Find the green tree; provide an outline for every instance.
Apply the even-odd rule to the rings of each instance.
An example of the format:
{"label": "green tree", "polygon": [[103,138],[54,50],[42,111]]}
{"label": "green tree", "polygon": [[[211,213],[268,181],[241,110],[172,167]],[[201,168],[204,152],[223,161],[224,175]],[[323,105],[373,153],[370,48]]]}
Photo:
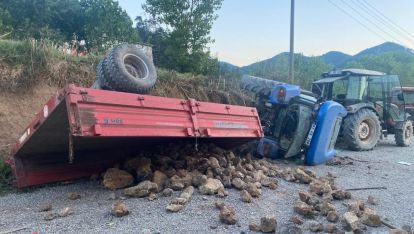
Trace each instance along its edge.
{"label": "green tree", "polygon": [[133,22],[125,11],[119,5],[117,1],[109,0],[80,0],[81,8],[84,13],[84,35],[89,45],[100,50],[104,50],[116,43],[125,42],[136,43],[138,40],[138,34],[133,28]]}
{"label": "green tree", "polygon": [[212,61],[209,61],[210,55],[207,49],[207,44],[213,41],[209,35],[214,20],[218,17],[216,12],[221,6],[223,0],[146,0],[143,9],[152,17],[151,19],[157,28],[162,28],[166,33],[163,43],[165,44],[161,65],[168,68],[176,70],[180,72],[187,72],[202,73],[211,72],[211,69],[217,69],[217,63],[213,66],[207,65]]}

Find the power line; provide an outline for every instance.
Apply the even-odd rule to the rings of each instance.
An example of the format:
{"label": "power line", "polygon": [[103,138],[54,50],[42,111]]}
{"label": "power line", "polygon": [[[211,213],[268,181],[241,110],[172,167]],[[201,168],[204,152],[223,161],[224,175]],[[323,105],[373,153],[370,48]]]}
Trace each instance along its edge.
{"label": "power line", "polygon": [[404,32],[411,37],[414,38],[414,35],[409,32],[402,27],[397,24],[394,22],[388,17],[376,8],[370,4],[365,0],[361,0],[380,15],[383,17],[389,22],[399,29],[400,29],[400,31]]}
{"label": "power line", "polygon": [[401,41],[397,38],[392,35],[379,26],[378,25],[363,14],[350,4],[343,0],[341,0],[344,4],[350,8],[362,18],[366,20],[368,22],[374,26],[379,30],[393,39],[398,42],[402,44],[406,44],[405,43]]}
{"label": "power line", "polygon": [[333,2],[330,0],[327,1],[330,3],[345,14],[351,18],[366,29],[376,35],[381,38],[385,41],[389,41],[387,39],[380,34],[370,28],[352,15],[338,5]]}
{"label": "power line", "polygon": [[382,17],[381,15],[374,11],[366,5],[365,4],[365,3],[359,0],[351,0],[353,3],[358,2],[355,4],[358,4],[367,10],[365,12],[367,13],[379,22],[390,29],[391,30],[396,34],[399,36],[404,38],[411,43],[414,43],[413,36],[413,38],[411,38],[405,34],[400,30],[393,25],[391,24]]}

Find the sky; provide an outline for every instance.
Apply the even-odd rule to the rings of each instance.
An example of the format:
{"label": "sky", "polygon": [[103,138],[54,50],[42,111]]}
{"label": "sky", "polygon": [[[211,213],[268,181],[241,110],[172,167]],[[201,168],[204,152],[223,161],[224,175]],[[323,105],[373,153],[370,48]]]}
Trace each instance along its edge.
{"label": "sky", "polygon": [[[295,0],[295,53],[302,53],[309,56],[318,56],[330,51],[341,51],[353,55],[364,49],[389,41],[398,43],[410,48],[414,48],[414,0]],[[290,0],[224,0],[221,9],[217,12],[219,17],[215,22],[211,31],[211,36],[215,41],[209,45],[212,55],[223,61],[242,66],[263,60],[274,56],[282,52],[289,51],[290,11]],[[133,19],[138,15],[146,16],[141,6],[145,0],[119,0],[120,5]],[[400,29],[390,23],[384,18],[379,17],[367,9],[370,4],[402,29]]]}

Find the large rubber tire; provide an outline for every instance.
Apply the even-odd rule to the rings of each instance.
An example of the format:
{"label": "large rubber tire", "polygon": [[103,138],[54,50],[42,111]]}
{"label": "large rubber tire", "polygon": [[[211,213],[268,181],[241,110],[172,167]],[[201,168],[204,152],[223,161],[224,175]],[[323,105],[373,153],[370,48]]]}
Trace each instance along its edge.
{"label": "large rubber tire", "polygon": [[401,122],[401,125],[403,126],[397,126],[398,129],[395,130],[395,141],[397,145],[403,147],[407,147],[411,145],[413,136],[413,125],[411,121],[407,120],[408,121]]}
{"label": "large rubber tire", "polygon": [[155,84],[157,79],[157,75],[155,67],[152,61],[147,57],[143,51],[134,45],[125,44],[121,44],[112,49],[112,50],[106,58],[102,62],[100,71],[98,65],[98,74],[100,77],[100,83],[102,88],[116,91],[134,93],[147,93]]}
{"label": "large rubber tire", "polygon": [[372,150],[377,144],[380,138],[382,130],[380,122],[378,116],[372,110],[368,109],[361,109],[355,113],[347,116],[344,120],[343,129],[343,137],[345,142],[350,149],[356,151],[361,151]]}

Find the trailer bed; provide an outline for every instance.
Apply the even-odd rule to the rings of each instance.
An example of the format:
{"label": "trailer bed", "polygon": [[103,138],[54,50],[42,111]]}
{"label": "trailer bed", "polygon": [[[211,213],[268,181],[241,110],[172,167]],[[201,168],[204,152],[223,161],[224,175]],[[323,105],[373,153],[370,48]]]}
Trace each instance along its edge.
{"label": "trailer bed", "polygon": [[18,140],[13,149],[10,163],[16,178],[16,187],[23,187],[59,181],[69,180],[92,175],[103,171],[114,164],[143,149],[152,148],[161,144],[184,140],[192,142],[211,142],[223,147],[229,148],[263,137],[263,133],[259,117],[255,108],[204,102],[200,102],[193,99],[180,99],[100,90],[67,85],[50,98]]}

